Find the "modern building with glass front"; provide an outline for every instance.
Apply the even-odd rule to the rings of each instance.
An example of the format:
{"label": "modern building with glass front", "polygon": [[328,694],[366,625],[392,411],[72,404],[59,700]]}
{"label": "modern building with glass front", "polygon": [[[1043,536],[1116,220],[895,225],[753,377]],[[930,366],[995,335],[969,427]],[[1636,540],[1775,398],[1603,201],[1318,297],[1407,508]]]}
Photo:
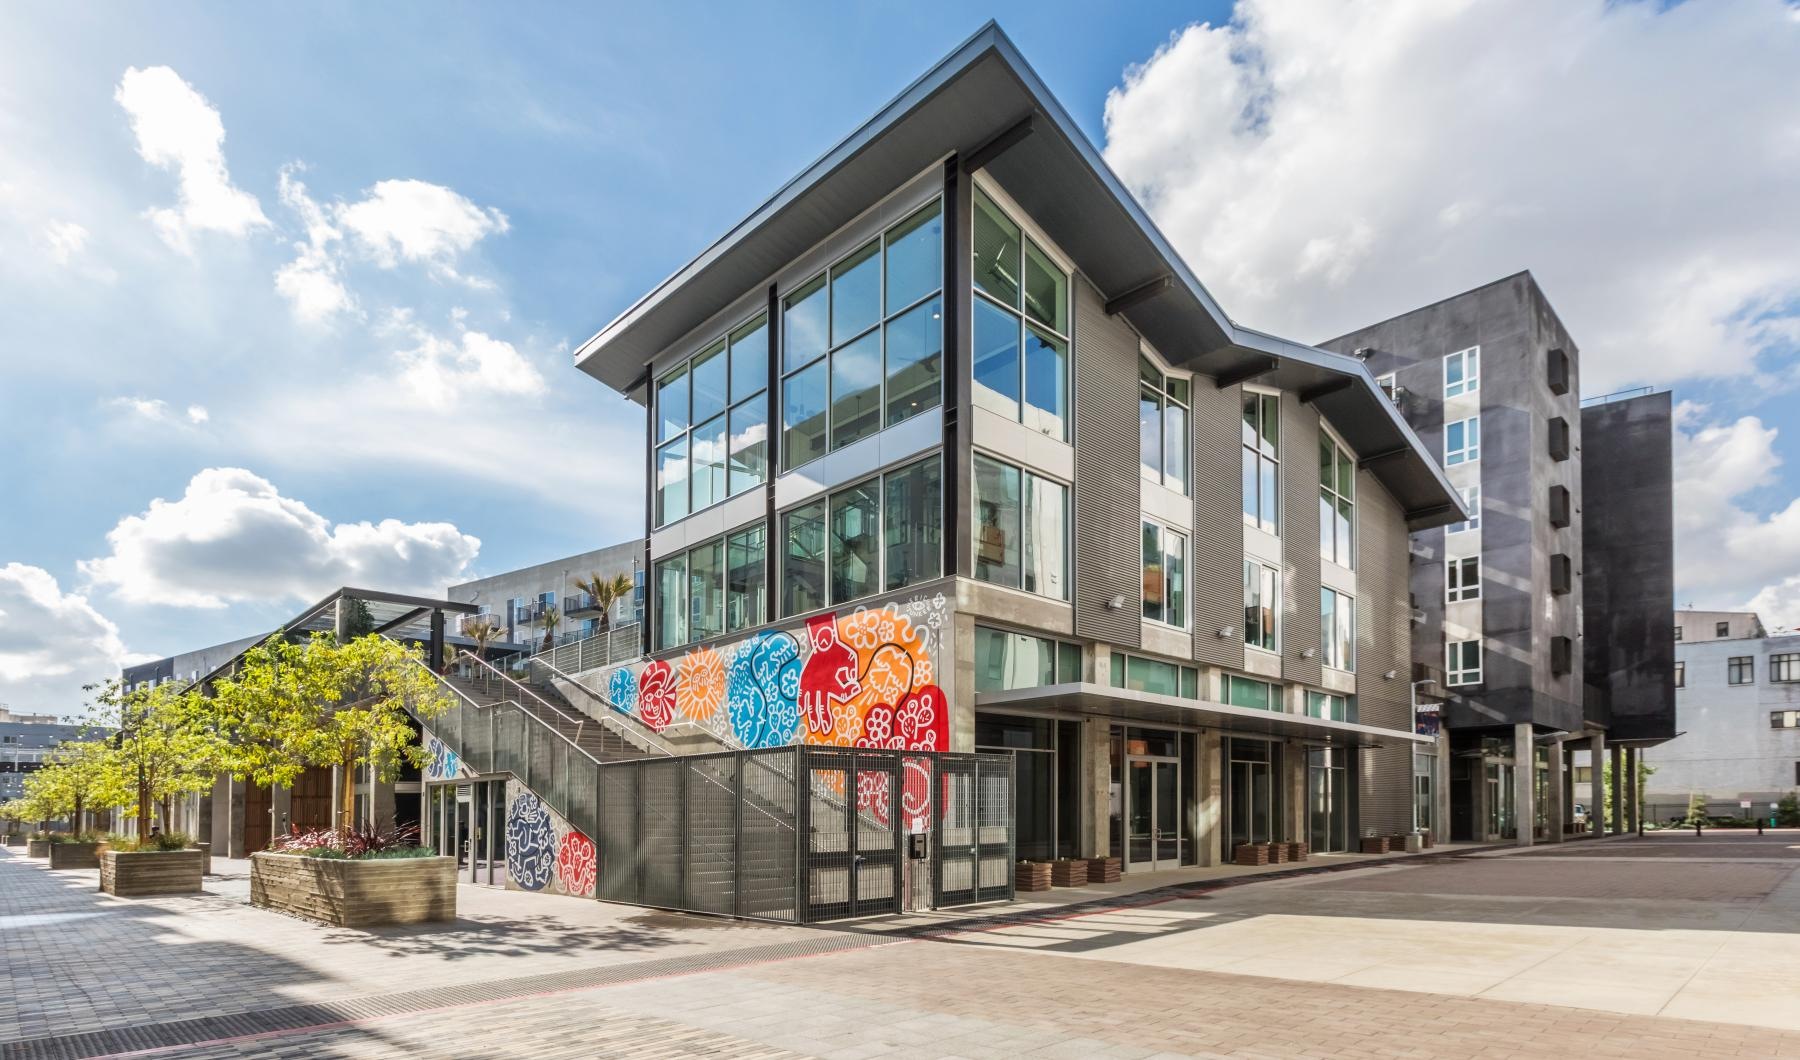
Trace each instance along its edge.
{"label": "modern building with glass front", "polygon": [[786,746],[1006,752],[1015,757],[1018,858],[1119,855],[1128,871],[1220,862],[1241,842],[1289,839],[1326,852],[1416,827],[1415,748],[1433,741],[1414,732],[1408,534],[1466,519],[1457,491],[1360,360],[1240,327],[1224,314],[1002,32],[991,24],[576,351],[578,367],[645,408],[644,658],[579,675],[617,710],[656,730],[688,726],[728,749]]}

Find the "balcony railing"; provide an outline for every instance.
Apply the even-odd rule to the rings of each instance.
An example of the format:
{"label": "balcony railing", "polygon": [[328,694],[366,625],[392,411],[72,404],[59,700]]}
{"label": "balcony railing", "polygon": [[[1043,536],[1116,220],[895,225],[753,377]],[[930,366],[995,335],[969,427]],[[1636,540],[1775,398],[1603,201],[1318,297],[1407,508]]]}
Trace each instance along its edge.
{"label": "balcony railing", "polygon": [[576,632],[556,640],[551,648],[543,650],[541,637],[533,654],[544,659],[557,670],[572,674],[637,659],[641,656],[641,629],[637,622],[613,626],[598,632]]}

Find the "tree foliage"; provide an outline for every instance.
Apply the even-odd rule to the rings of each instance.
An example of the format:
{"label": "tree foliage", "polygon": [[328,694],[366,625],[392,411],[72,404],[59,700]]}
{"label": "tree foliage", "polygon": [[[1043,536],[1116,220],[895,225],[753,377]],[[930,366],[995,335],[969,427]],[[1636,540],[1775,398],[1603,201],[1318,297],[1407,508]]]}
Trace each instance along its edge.
{"label": "tree foliage", "polygon": [[67,818],[78,832],[84,825],[83,815],[97,808],[125,805],[132,801],[132,790],[118,766],[115,748],[98,739],[64,743],[48,753],[43,767],[25,777],[23,802],[32,819],[44,822]]}
{"label": "tree foliage", "polygon": [[612,610],[618,601],[630,595],[635,587],[630,576],[621,573],[607,578],[597,571],[589,574],[588,578],[575,580],[576,587],[591,595],[600,614],[597,627],[604,630],[610,627]]}
{"label": "tree foliage", "polygon": [[366,635],[341,644],[323,632],[297,644],[278,634],[246,653],[236,674],[215,684],[212,712],[228,744],[227,769],[235,775],[261,785],[290,785],[309,767],[343,767],[339,827],[350,826],[357,767],[368,766],[381,780],[393,780],[403,761],[422,767],[428,756],[420,746],[407,714],[428,720],[448,709],[450,701],[418,650],[378,635]]}
{"label": "tree foliage", "polygon": [[208,790],[225,760],[226,747],[215,723],[208,700],[195,689],[184,684],[168,683],[127,692],[119,681],[87,687],[95,695],[88,723],[90,730],[112,731],[110,767],[117,772],[117,784],[133,794],[122,802],[136,814],[139,837],[149,836],[153,807],[166,829],[171,799]]}

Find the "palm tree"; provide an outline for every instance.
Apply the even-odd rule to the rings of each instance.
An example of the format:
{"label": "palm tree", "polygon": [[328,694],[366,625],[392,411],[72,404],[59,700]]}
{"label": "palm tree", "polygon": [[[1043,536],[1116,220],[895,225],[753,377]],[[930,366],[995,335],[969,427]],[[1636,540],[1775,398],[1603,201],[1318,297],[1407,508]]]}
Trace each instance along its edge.
{"label": "palm tree", "polygon": [[462,626],[462,634],[475,642],[477,659],[485,661],[485,653],[491,643],[499,639],[503,631],[492,618],[486,615],[479,615],[466,620]]}
{"label": "palm tree", "polygon": [[616,603],[632,594],[635,585],[629,575],[621,573],[608,578],[595,571],[585,579],[578,579],[574,584],[581,590],[591,595],[600,614],[597,630],[605,630],[610,627],[611,613]]}
{"label": "palm tree", "polygon": [[537,624],[543,629],[545,634],[542,649],[549,650],[555,646],[555,634],[560,625],[562,617],[560,609],[553,604],[545,607],[537,619]]}

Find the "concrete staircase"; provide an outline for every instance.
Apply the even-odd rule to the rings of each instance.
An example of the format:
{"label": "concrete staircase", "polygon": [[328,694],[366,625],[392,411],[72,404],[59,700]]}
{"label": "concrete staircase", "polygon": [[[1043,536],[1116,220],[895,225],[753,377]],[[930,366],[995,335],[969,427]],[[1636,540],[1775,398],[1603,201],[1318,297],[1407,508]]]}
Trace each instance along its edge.
{"label": "concrete staircase", "polygon": [[557,690],[510,680],[486,671],[477,670],[471,675],[445,674],[440,679],[472,702],[482,706],[490,706],[502,703],[514,706],[535,717],[570,742],[601,762],[649,757],[651,753],[625,740],[620,734],[588,717],[571,705]]}

